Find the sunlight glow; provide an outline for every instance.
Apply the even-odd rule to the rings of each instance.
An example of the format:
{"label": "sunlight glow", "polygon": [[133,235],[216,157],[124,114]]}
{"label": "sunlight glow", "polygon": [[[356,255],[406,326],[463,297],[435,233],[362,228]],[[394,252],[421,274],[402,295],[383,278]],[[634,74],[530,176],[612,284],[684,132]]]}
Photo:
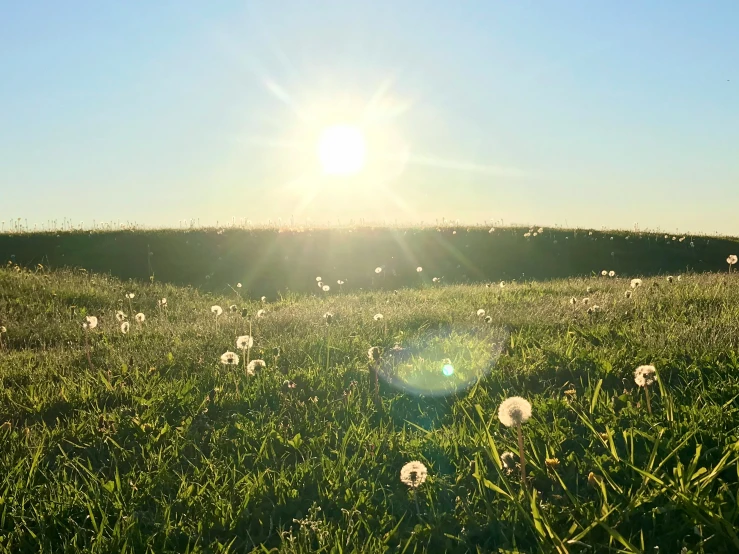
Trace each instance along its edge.
{"label": "sunlight glow", "polygon": [[355,126],[343,124],[327,127],[321,132],[318,142],[318,155],[321,166],[325,174],[343,176],[348,176],[357,174],[364,168],[366,155],[366,144],[364,135],[361,129]]}

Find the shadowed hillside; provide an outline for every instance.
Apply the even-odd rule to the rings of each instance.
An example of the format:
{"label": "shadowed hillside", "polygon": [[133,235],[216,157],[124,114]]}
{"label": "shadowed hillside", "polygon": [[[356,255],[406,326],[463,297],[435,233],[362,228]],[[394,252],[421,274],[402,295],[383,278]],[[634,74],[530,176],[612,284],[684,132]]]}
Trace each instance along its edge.
{"label": "shadowed hillside", "polygon": [[[280,291],[317,291],[316,276],[334,288],[339,280],[345,281],[344,288],[352,289],[374,287],[390,289],[429,283],[436,277],[445,282],[480,282],[518,279],[547,279],[589,275],[604,269],[616,271],[620,275],[650,275],[691,271],[724,271],[726,255],[739,252],[736,239],[670,236],[621,232],[592,232],[580,230],[544,230],[541,234],[526,236],[528,229],[448,228],[371,228],[294,230],[260,229],[203,230],[181,231],[177,230],[51,233],[0,235],[0,260],[12,260],[23,266],[74,267],[108,273],[123,279],[148,280],[153,273],[155,280],[216,290],[241,282],[252,296],[273,295]],[[383,267],[382,273],[375,274],[376,267]]]}

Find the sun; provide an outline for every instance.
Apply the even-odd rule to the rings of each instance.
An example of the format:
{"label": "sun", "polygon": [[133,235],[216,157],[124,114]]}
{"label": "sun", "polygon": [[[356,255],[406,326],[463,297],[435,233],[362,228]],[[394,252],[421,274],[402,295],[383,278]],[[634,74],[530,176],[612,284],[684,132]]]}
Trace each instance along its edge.
{"label": "sun", "polygon": [[366,157],[366,143],[364,134],[359,127],[348,124],[341,124],[327,127],[322,130],[318,139],[317,154],[324,173],[328,175],[345,176],[355,175],[361,172],[365,165]]}

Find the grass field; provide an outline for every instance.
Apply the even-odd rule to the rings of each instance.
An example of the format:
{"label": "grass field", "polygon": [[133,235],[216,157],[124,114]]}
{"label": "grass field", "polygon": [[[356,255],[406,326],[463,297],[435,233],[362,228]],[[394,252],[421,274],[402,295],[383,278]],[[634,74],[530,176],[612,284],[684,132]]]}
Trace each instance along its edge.
{"label": "grass field", "polygon": [[[657,552],[739,552],[739,356],[739,288],[734,274],[686,274],[669,282],[665,277],[646,278],[633,290],[627,277],[520,282],[505,286],[421,284],[414,289],[331,292],[317,296],[291,294],[261,302],[239,297],[239,288],[221,296],[161,283],[133,282],[77,271],[22,270],[13,266],[0,270],[0,373],[3,395],[0,405],[0,551],[5,552],[452,552]],[[532,403],[532,417],[522,425],[527,478],[523,484],[506,451],[519,463],[517,433],[497,420],[502,400],[521,395]],[[427,466],[429,478],[414,490],[399,480],[402,466],[415,459]],[[235,338],[250,333],[255,341],[247,356],[267,364],[249,376]],[[634,369],[653,363],[659,376],[649,388],[635,386]],[[220,363],[226,350],[241,356],[238,366]],[[131,329],[123,335],[116,311],[125,311]],[[379,363],[369,362],[368,349],[381,347]],[[89,314],[99,319],[95,329],[82,328]],[[210,306],[225,310],[217,318]]]}
{"label": "grass field", "polygon": [[[157,230],[120,230],[0,234],[0,260],[11,260],[27,268],[42,264],[48,268],[71,267],[112,275],[122,279],[150,280],[190,286],[220,294],[239,281],[243,284],[242,294],[256,300],[265,295],[272,299],[281,291],[315,292],[313,277],[320,275],[333,288],[342,279],[347,290],[372,289],[390,290],[432,284],[434,277],[446,284],[466,284],[505,280],[546,280],[591,275],[605,269],[622,274],[665,275],[690,271],[698,273],[726,270],[726,254],[739,252],[739,242],[734,238],[624,231],[597,231],[551,228],[458,226],[379,228],[374,227]],[[379,265],[385,271],[378,277],[373,271]],[[422,274],[415,272],[418,266],[425,268]]]}

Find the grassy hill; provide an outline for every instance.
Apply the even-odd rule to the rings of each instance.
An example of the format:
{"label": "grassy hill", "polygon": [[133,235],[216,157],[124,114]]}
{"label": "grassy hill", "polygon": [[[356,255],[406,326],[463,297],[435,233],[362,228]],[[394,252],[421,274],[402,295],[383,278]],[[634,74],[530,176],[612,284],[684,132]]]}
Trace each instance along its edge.
{"label": "grassy hill", "polygon": [[[432,283],[434,277],[446,283],[475,283],[506,280],[542,280],[591,275],[604,269],[616,271],[620,275],[662,275],[688,271],[701,272],[726,270],[725,259],[730,253],[739,253],[736,239],[646,233],[608,232],[558,229],[501,228],[493,230],[485,227],[377,228],[361,227],[320,229],[258,229],[125,231],[0,234],[0,260],[11,260],[31,269],[40,263],[48,268],[74,267],[112,275],[122,279],[155,280],[221,292],[241,281],[244,293],[256,298],[266,295],[273,300],[279,291],[314,292],[316,275],[333,288],[339,279],[345,282],[344,288],[355,291],[369,288],[390,290]],[[375,267],[383,267],[382,275],[374,274]]]}
{"label": "grassy hill", "polygon": [[[240,297],[238,288],[224,296],[162,283],[126,283],[108,276],[76,271],[23,270],[15,265],[0,271],[0,378],[3,394],[0,404],[0,551],[5,552],[470,552],[508,551],[609,552],[681,552],[738,551],[739,411],[739,288],[733,274],[682,275],[681,279],[647,278],[635,290],[622,278],[576,278],[489,287],[482,285],[421,286],[413,289],[329,292],[318,297],[292,294],[264,303]],[[519,463],[517,434],[497,420],[502,400],[521,395],[532,403],[532,417],[522,426],[527,475],[525,487],[507,454]],[[427,466],[428,479],[414,491],[399,480],[402,466],[415,459]],[[249,376],[235,337],[249,333],[255,338],[248,356],[266,363]],[[659,378],[645,390],[634,385],[634,369],[643,364],[655,364]],[[222,365],[220,356],[230,349],[242,358],[238,365]],[[122,334],[117,310],[125,311],[131,330]],[[369,361],[368,348],[381,348],[379,364]],[[90,314],[99,318],[95,329],[82,329]],[[216,303],[225,309],[219,317],[210,310]]]}

